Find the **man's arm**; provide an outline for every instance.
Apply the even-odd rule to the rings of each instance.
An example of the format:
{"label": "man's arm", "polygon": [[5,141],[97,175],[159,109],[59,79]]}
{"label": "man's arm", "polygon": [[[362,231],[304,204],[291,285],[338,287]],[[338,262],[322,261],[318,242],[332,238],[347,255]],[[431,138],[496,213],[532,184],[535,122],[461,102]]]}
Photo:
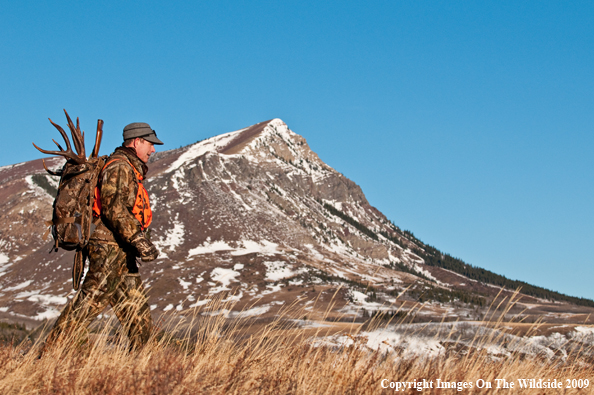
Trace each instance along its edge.
{"label": "man's arm", "polygon": [[125,161],[117,161],[106,168],[103,172],[101,191],[102,215],[106,225],[110,228],[116,237],[121,240],[132,245],[137,251],[143,261],[151,261],[157,258],[159,254],[158,250],[146,237],[139,222],[132,213],[138,191],[138,183],[135,175],[129,164]]}
{"label": "man's arm", "polygon": [[105,224],[114,234],[117,238],[127,243],[131,243],[132,238],[142,231],[141,225],[131,212],[135,202],[137,190],[137,183],[135,174],[128,163],[123,160],[117,160],[103,170],[101,186],[101,196],[102,216]]}

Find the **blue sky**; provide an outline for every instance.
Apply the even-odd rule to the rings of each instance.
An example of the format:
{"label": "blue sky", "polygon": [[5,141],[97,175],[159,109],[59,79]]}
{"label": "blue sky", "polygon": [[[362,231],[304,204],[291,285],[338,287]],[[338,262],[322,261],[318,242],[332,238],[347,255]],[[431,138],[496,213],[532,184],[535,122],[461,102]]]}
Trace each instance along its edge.
{"label": "blue sky", "polygon": [[92,135],[98,117],[106,121],[102,153],[107,154],[121,142],[122,127],[131,122],[150,122],[169,150],[272,118],[282,118],[292,130],[304,136],[321,159],[360,185],[370,202],[396,224],[411,231],[423,241],[479,267],[571,295],[594,298],[594,258],[590,250],[594,236],[593,182],[594,156],[594,2],[503,1],[464,2],[444,1],[196,1],[183,4],[152,1],[104,2],[22,1],[4,3],[0,15],[0,134],[4,146],[0,166],[42,157],[30,143],[52,148],[51,137],[59,137],[46,118],[65,125],[62,108],[81,118],[82,128]]}

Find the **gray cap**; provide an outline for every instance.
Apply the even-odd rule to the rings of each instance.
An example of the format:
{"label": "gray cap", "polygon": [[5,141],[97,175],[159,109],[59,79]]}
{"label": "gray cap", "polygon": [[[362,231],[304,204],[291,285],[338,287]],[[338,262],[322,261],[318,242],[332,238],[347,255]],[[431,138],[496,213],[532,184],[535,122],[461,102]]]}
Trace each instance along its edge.
{"label": "gray cap", "polygon": [[135,138],[139,137],[144,139],[154,144],[158,145],[162,145],[165,143],[158,139],[155,131],[150,127],[148,123],[138,122],[128,124],[128,125],[124,127],[123,132],[123,139],[126,140]]}

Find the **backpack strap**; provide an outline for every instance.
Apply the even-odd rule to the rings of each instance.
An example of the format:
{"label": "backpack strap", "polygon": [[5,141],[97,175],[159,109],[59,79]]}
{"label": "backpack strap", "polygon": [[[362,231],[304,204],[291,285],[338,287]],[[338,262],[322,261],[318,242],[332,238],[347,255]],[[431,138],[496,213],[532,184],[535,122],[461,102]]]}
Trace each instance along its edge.
{"label": "backpack strap", "polygon": [[141,174],[136,168],[128,159],[122,158],[113,158],[106,163],[103,168],[102,171],[110,164],[117,161],[123,160],[127,162],[131,167],[136,175],[137,181],[142,181],[143,179],[142,175]]}

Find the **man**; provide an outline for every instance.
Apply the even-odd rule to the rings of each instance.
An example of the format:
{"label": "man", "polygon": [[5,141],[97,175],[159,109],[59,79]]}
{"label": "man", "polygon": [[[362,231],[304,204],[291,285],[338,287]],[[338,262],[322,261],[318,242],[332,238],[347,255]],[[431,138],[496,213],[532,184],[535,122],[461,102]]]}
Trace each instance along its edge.
{"label": "man", "polygon": [[108,158],[99,179],[94,210],[96,227],[90,239],[85,252],[89,259],[89,268],[80,290],[64,309],[55,324],[47,339],[46,346],[51,345],[61,338],[65,338],[77,328],[86,329],[90,324],[109,304],[129,336],[131,350],[139,348],[148,341],[152,327],[152,321],[145,291],[140,278],[137,258],[144,262],[152,261],[157,258],[159,252],[149,239],[146,232],[152,218],[147,192],[142,183],[148,169],[146,165],[150,157],[155,151],[154,145],[162,145],[155,132],[147,123],[131,123],[125,127],[123,133],[124,143]]}

